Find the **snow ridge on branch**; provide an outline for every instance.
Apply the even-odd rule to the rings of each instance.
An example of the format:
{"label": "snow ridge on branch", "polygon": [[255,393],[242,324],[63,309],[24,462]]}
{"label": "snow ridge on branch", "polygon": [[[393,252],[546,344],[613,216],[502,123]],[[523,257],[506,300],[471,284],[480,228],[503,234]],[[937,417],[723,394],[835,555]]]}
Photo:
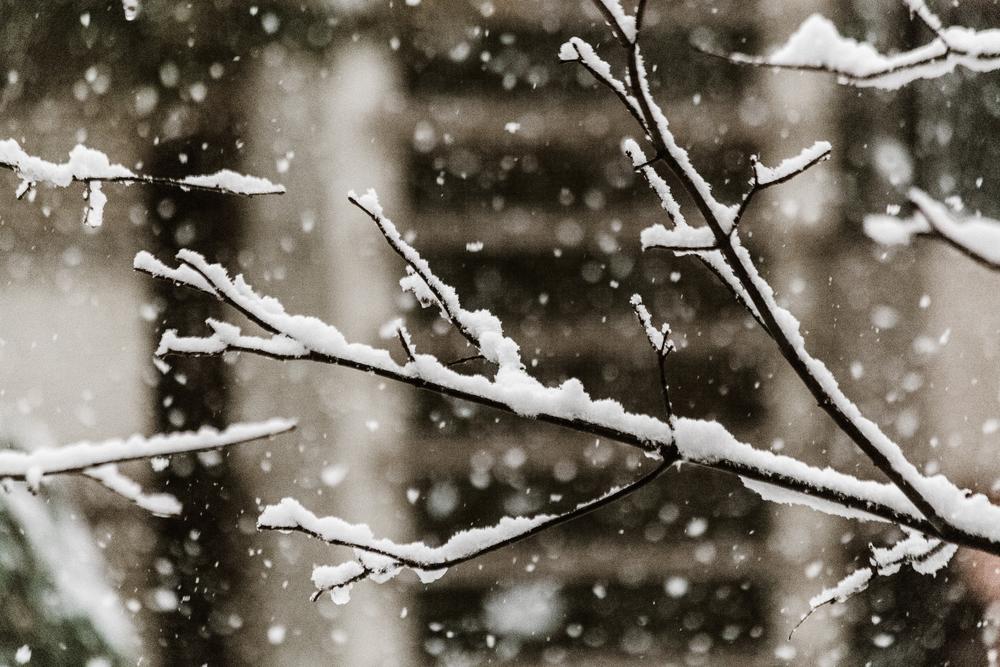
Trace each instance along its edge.
{"label": "snow ridge on branch", "polygon": [[920,79],[934,79],[949,73],[961,66],[980,73],[1000,69],[1000,30],[994,29],[980,31],[960,26],[945,26],[922,0],[903,0],[913,17],[921,21],[935,36],[932,40],[914,49],[892,54],[883,54],[870,44],[842,36],[834,24],[822,15],[815,14],[806,19],[785,43],[766,56],[756,56],[738,52],[722,53],[700,46],[695,46],[699,51],[739,64],[787,69],[825,72],[835,75],[840,84],[894,90]]}
{"label": "snow ridge on branch", "polygon": [[37,186],[43,184],[51,187],[66,188],[75,182],[85,184],[84,198],[88,203],[84,219],[86,225],[98,228],[103,222],[103,212],[107,199],[102,188],[103,183],[140,183],[164,185],[184,190],[197,190],[252,197],[263,195],[284,194],[285,188],[266,179],[237,173],[229,170],[222,170],[213,174],[188,176],[179,179],[140,174],[113,162],[102,152],[79,144],[70,151],[68,162],[54,163],[26,153],[14,139],[0,140],[0,167],[14,172],[20,180],[15,193],[17,198],[33,197]]}
{"label": "snow ridge on branch", "polygon": [[54,448],[40,448],[29,452],[17,450],[0,450],[0,480],[25,482],[33,492],[37,492],[46,476],[79,474],[97,481],[109,489],[155,514],[170,515],[180,513],[181,505],[171,494],[144,494],[138,484],[118,471],[117,464],[131,461],[166,457],[177,454],[213,450],[285,433],[295,428],[295,421],[283,419],[271,419],[266,421],[235,424],[221,430],[205,426],[197,431],[154,435],[148,437],[136,435],[123,439],[114,439],[97,442],[86,441]]}
{"label": "snow ridge on branch", "polygon": [[942,241],[989,269],[1000,270],[1000,221],[982,216],[963,216],[960,220],[950,208],[916,188],[911,188],[908,195],[909,200],[916,210],[910,217],[904,218],[894,215],[867,215],[864,220],[864,232],[882,246],[909,245],[915,237],[922,236]]}

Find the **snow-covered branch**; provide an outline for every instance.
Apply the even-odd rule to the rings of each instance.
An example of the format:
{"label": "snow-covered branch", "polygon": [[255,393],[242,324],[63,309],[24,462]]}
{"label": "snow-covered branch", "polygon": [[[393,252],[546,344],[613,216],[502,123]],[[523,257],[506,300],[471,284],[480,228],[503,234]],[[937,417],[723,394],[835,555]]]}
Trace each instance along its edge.
{"label": "snow-covered branch", "polygon": [[914,237],[921,236],[940,240],[989,269],[1000,270],[1000,221],[980,216],[964,216],[960,220],[945,204],[935,200],[921,190],[912,188],[907,196],[916,210],[908,219],[894,215],[867,215],[864,221],[864,232],[879,244],[889,246],[910,244]]}
{"label": "snow-covered branch", "polygon": [[[963,498],[963,491],[942,477],[926,478],[905,456],[900,448],[843,393],[834,377],[822,362],[808,352],[797,320],[790,312],[778,305],[771,287],[760,274],[748,250],[743,245],[735,224],[741,206],[724,206],[715,199],[708,184],[701,176],[670,132],[668,121],[649,91],[647,72],[639,51],[640,35],[631,41],[620,39],[620,29],[614,32],[627,56],[628,81],[641,112],[641,127],[647,131],[655,152],[653,163],[663,163],[673,172],[695,204],[715,240],[715,250],[674,250],[679,254],[694,254],[702,259],[759,321],[820,406],[935,528],[938,535],[947,538],[956,532],[962,532],[952,511],[953,504]],[[755,180],[776,183],[785,180],[826,155],[829,146],[819,142],[810,149],[773,170],[754,169]],[[644,247],[655,245],[654,238],[668,231],[660,224],[643,234]],[[641,152],[632,147],[630,152],[635,165]],[[670,216],[678,230],[683,229],[674,216]],[[695,233],[708,235],[697,227]]]}
{"label": "snow-covered branch", "polygon": [[120,164],[112,163],[106,154],[82,145],[75,146],[69,153],[69,161],[62,163],[54,163],[26,153],[14,139],[0,140],[0,167],[14,172],[20,180],[16,190],[16,197],[33,196],[36,187],[41,184],[52,187],[65,188],[74,183],[81,183],[85,185],[84,197],[87,203],[85,224],[98,228],[103,222],[103,212],[107,199],[102,188],[103,183],[134,183],[157,184],[185,190],[197,190],[253,197],[261,195],[284,194],[285,188],[266,179],[224,170],[208,175],[194,175],[181,178],[171,178],[137,173]]}
{"label": "snow-covered branch", "polygon": [[[636,141],[625,141],[623,149],[657,195],[670,225],[655,225],[642,232],[643,248],[663,248],[699,258],[752,314],[819,404],[892,483],[873,482],[757,449],[738,441],[719,423],[676,417],[668,410],[667,420],[627,411],[616,400],[592,398],[577,378],[554,387],[542,384],[525,369],[516,343],[504,335],[500,320],[487,311],[464,311],[457,294],[400,235],[371,191],[361,197],[352,193],[349,200],[369,217],[395,252],[405,261],[407,274],[399,284],[426,305],[434,306],[477,351],[496,366],[487,375],[461,373],[432,355],[418,352],[407,329],[396,323],[388,333],[402,344],[406,362],[398,363],[388,350],[348,341],[336,327],[315,317],[288,313],[277,300],[256,293],[241,275],[232,278],[224,268],[187,249],[177,253],[178,266],[168,266],[147,253],[138,253],[135,269],[214,296],[264,330],[264,334],[246,333],[235,323],[206,319],[211,334],[195,336],[164,332],[157,355],[218,355],[243,352],[284,360],[304,360],[347,367],[526,418],[536,419],[636,447],[665,466],[681,461],[738,475],[747,487],[770,501],[805,505],[841,516],[891,522],[943,543],[968,545],[1000,556],[1000,509],[982,495],[969,493],[940,476],[926,477],[904,456],[903,451],[850,401],[826,366],[807,351],[798,321],[778,303],[771,287],[760,274],[736,227],[756,191],[783,183],[829,156],[830,145],[821,141],[771,169],[754,162],[750,190],[739,205],[722,204],[671,133],[666,116],[653,97],[640,48],[643,2],[635,16],[627,16],[617,0],[594,0],[627,56],[625,77],[619,79],[591,45],[575,37],[562,46],[559,59],[580,64],[617,95],[652,145],[653,157],[648,161]],[[299,531],[356,550],[356,560],[314,572],[316,587],[345,596],[350,584],[368,578],[384,581],[405,567],[426,573],[485,552],[484,547],[534,533],[563,516],[506,520],[497,528],[458,535],[437,551],[421,544],[403,545],[376,539],[366,527],[314,516],[294,500],[285,500],[261,516],[261,528]],[[632,304],[661,365],[661,382],[667,388],[663,362],[670,348],[668,329],[657,329],[640,299]],[[693,203],[705,225],[691,226],[656,167],[666,164]]]}
{"label": "snow-covered branch", "polygon": [[293,429],[296,425],[292,420],[272,419],[267,421],[235,424],[221,430],[205,427],[195,432],[180,432],[147,437],[136,435],[123,439],[114,439],[97,442],[82,442],[55,448],[42,448],[31,451],[9,450],[0,451],[0,480],[25,482],[32,491],[37,491],[46,476],[67,474],[79,474],[98,481],[107,488],[155,514],[168,515],[180,512],[178,500],[169,494],[145,495],[137,483],[118,472],[116,464],[138,460],[145,460],[178,454],[218,449],[284,433]]}
{"label": "snow-covered branch", "polygon": [[220,355],[229,352],[245,352],[283,360],[307,360],[355,369],[520,416],[543,421],[636,447],[650,456],[673,462],[678,460],[736,474],[755,492],[775,502],[801,504],[838,515],[887,521],[961,544],[1000,554],[1000,510],[981,495],[967,495],[940,477],[928,480],[955,520],[942,535],[895,485],[862,480],[833,470],[812,467],[792,458],[760,450],[740,442],[716,422],[676,417],[671,424],[652,416],[628,412],[616,400],[591,398],[579,380],[571,379],[556,387],[545,386],[521,369],[499,368],[494,378],[458,373],[431,355],[418,353],[401,365],[386,350],[348,341],[337,328],[314,317],[290,314],[274,298],[258,295],[241,275],[232,279],[221,265],[208,263],[201,255],[184,249],[177,255],[182,264],[177,268],[168,267],[147,253],[140,253],[135,260],[137,270],[216,296],[267,330],[267,336],[249,335],[231,323],[208,319],[212,334],[187,338],[169,330],[162,337],[157,354]]}
{"label": "snow-covered branch", "polygon": [[521,541],[541,532],[585,515],[635,492],[655,479],[672,464],[668,461],[661,461],[651,470],[633,482],[611,490],[597,498],[580,504],[565,513],[539,515],[532,517],[504,517],[493,526],[469,529],[455,534],[441,546],[431,547],[421,542],[399,544],[387,539],[376,539],[367,525],[352,524],[335,517],[318,518],[294,499],[285,498],[279,504],[266,507],[258,519],[258,529],[301,532],[330,544],[354,549],[356,559],[336,566],[321,566],[314,568],[312,579],[318,589],[315,597],[329,591],[334,601],[341,605],[349,600],[349,590],[353,584],[365,578],[382,583],[399,574],[403,568],[411,569],[426,583],[439,579],[450,568]]}
{"label": "snow-covered branch", "polygon": [[864,591],[877,576],[890,576],[897,573],[904,565],[908,565],[918,574],[934,576],[949,563],[957,550],[957,546],[932,538],[927,538],[913,531],[903,539],[888,547],[877,547],[870,545],[871,553],[870,566],[857,568],[843,578],[835,586],[823,590],[809,600],[809,609],[789,633],[789,640],[796,629],[818,609],[826,605],[845,602],[856,594]]}
{"label": "snow-covered branch", "polygon": [[764,57],[737,52],[722,53],[695,44],[698,51],[739,64],[787,69],[833,73],[841,84],[894,90],[920,79],[933,79],[947,74],[961,66],[980,73],[1000,69],[1000,30],[994,29],[980,31],[960,26],[944,26],[923,0],[904,0],[913,17],[921,21],[933,35],[932,40],[916,48],[892,54],[883,54],[870,44],[842,36],[830,20],[816,13],[805,20],[786,42]]}

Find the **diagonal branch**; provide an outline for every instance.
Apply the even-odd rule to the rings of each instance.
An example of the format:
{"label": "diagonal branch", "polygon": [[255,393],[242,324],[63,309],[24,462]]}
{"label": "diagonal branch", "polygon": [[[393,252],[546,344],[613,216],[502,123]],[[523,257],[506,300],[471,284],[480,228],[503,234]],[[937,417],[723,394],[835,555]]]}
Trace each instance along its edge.
{"label": "diagonal branch", "polygon": [[300,532],[332,545],[348,547],[364,553],[388,559],[389,563],[382,562],[377,569],[362,561],[363,576],[345,568],[345,578],[327,583],[319,593],[347,586],[375,573],[395,575],[403,567],[426,573],[439,572],[525,540],[547,530],[581,517],[634,493],[654,480],[672,465],[673,461],[665,459],[637,480],[560,514],[513,518],[505,517],[496,525],[459,532],[439,547],[429,547],[422,543],[397,544],[389,540],[374,538],[366,526],[353,525],[333,517],[319,518],[288,497],[278,504],[265,508],[258,521],[258,529]]}
{"label": "diagonal branch", "polygon": [[[936,480],[927,479],[906,458],[899,446],[885,435],[874,422],[864,417],[840,389],[834,377],[823,364],[807,352],[797,319],[776,303],[772,289],[760,275],[749,253],[742,245],[733,225],[739,207],[723,207],[711,193],[711,188],[691,163],[686,151],[679,146],[670,131],[666,117],[650,93],[646,69],[638,50],[638,36],[635,41],[621,44],[628,54],[629,79],[633,84],[646,126],[654,131],[650,138],[657,153],[678,179],[691,197],[717,242],[722,261],[714,267],[726,280],[739,284],[738,294],[745,294],[745,302],[760,319],[780,351],[821,407],[837,425],[906,496],[940,533],[947,534],[955,527],[944,518],[929,498],[943,499]],[[952,501],[961,495],[961,489],[949,483],[945,492]]]}
{"label": "diagonal branch", "polygon": [[917,212],[908,218],[902,218],[895,215],[867,215],[864,220],[864,232],[880,245],[909,245],[914,237],[925,237],[941,241],[987,269],[1000,272],[1000,221],[978,215],[957,219],[948,207],[917,188],[911,188],[908,197]]}

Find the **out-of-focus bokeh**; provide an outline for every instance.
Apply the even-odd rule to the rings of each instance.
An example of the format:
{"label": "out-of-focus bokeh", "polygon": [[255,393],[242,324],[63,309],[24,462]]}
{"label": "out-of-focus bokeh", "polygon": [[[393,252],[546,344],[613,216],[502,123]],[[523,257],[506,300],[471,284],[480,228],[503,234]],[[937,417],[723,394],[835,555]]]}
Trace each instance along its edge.
{"label": "out-of-focus bokeh", "polygon": [[[35,664],[97,665],[676,664],[987,664],[997,636],[996,562],[966,551],[934,579],[909,572],[879,580],[849,603],[819,610],[788,638],[813,596],[868,559],[867,546],[899,538],[898,530],[765,503],[733,478],[683,465],[638,494],[572,524],[459,567],[429,586],[410,578],[355,587],[350,605],[309,601],[311,567],[351,555],[300,536],[256,533],[260,506],[292,495],[317,512],[369,523],[378,535],[440,543],[455,531],[511,516],[564,509],[635,477],[648,464],[633,450],[333,367],[247,358],[175,360],[164,374],[151,361],[160,331],[204,332],[204,317],[237,317],[215,304],[131,271],[132,256],[142,249],[168,260],[179,247],[194,247],[298,312],[327,318],[356,340],[380,344],[379,327],[401,312],[419,348],[455,360],[468,354],[462,339],[397,288],[404,269],[367,219],[346,202],[346,190],[376,187],[387,212],[468,306],[493,310],[546,383],[579,377],[592,395],[613,397],[636,411],[661,412],[656,363],[628,306],[629,295],[640,292],[657,319],[671,322],[679,349],[668,362],[676,412],[720,421],[747,443],[864,476],[878,477],[819,411],[752,320],[695,260],[639,251],[638,232],[664,214],[620,152],[621,139],[640,134],[616,99],[580,68],[557,63],[558,45],[575,34],[590,39],[615,63],[622,62],[607,28],[587,1],[477,0],[278,2],[141,0],[139,16],[128,22],[119,1],[0,2],[0,136],[53,161],[83,142],[146,174],[178,176],[230,168],[283,182],[287,195],[249,200],[146,186],[109,186],[104,228],[84,229],[80,191],[40,189],[35,201],[15,201],[16,177],[0,173],[0,402],[3,438],[17,448],[282,415],[300,419],[296,433],[220,455],[175,458],[164,472],[131,470],[186,502],[181,519],[155,519],[82,482],[55,480],[34,500],[17,489],[0,500],[0,664],[29,644]],[[891,93],[842,87],[823,75],[740,68],[694,52],[691,42],[761,53],[819,10],[848,34],[896,49],[927,39],[900,2],[650,0],[642,46],[673,130],[721,197],[735,202],[747,187],[751,154],[772,165],[822,138],[834,144],[833,159],[757,201],[745,221],[749,244],[784,303],[801,319],[812,349],[831,366],[847,392],[929,473],[939,471],[980,492],[996,491],[998,431],[996,277],[946,248],[926,244],[887,253],[861,235],[861,217],[903,201],[910,184],[942,197],[961,194],[968,209],[998,215],[1000,78],[963,72]],[[984,28],[997,22],[996,4],[984,0],[937,7],[948,20]]]}

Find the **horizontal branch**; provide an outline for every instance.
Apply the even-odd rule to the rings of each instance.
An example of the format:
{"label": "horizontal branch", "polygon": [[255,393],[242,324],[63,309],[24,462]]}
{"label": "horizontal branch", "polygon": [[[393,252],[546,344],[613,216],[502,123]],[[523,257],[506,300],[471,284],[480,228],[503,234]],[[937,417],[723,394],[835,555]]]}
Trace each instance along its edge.
{"label": "horizontal branch", "polygon": [[916,48],[889,55],[881,54],[870,44],[843,37],[832,22],[816,13],[805,20],[784,45],[777,47],[769,56],[757,56],[737,52],[725,53],[700,45],[692,45],[698,52],[736,64],[770,68],[829,73],[836,76],[839,83],[860,87],[876,87],[888,90],[897,89],[916,80],[937,78],[951,72],[960,65],[977,72],[1000,70],[1000,43],[995,30],[977,31],[959,26],[943,27],[937,17],[931,14],[924,3],[907,0],[913,14],[933,31],[934,40]]}
{"label": "horizontal branch", "polygon": [[262,422],[234,424],[222,430],[206,427],[194,432],[183,432],[145,436],[136,435],[123,439],[114,439],[97,442],[81,442],[54,448],[40,448],[32,451],[6,450],[0,451],[0,480],[24,481],[33,491],[37,491],[43,479],[52,475],[79,474],[95,480],[140,506],[157,514],[176,514],[180,508],[176,498],[167,494],[145,495],[136,483],[118,472],[116,464],[139,460],[218,449],[284,433],[295,428],[295,422],[282,419],[273,419]]}
{"label": "horizontal branch", "polygon": [[103,183],[152,184],[177,188],[185,191],[194,190],[248,196],[284,194],[284,186],[275,184],[266,179],[224,170],[208,175],[198,175],[176,178],[139,174],[119,164],[113,164],[104,153],[79,144],[69,152],[69,160],[64,163],[55,163],[27,154],[14,139],[0,140],[0,168],[12,171],[21,179],[14,193],[17,199],[33,195],[38,184],[64,188],[78,182],[85,186],[84,196],[87,206],[83,222],[94,228],[103,224],[103,213],[107,198],[102,189]]}

